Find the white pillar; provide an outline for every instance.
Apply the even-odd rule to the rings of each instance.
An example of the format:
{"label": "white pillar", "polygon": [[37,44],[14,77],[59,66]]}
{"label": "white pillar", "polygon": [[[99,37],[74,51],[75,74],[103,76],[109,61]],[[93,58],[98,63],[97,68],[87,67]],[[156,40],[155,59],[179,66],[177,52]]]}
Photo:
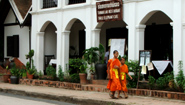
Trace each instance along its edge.
{"label": "white pillar", "polygon": [[93,38],[92,45],[94,47],[99,47],[100,41],[100,33],[101,29],[96,29],[92,30],[92,40]]}
{"label": "white pillar", "polygon": [[[60,69],[58,69],[60,65],[62,68],[62,52],[61,54],[62,50],[61,47],[62,49],[62,40],[61,42],[62,38],[62,32],[60,32],[56,31],[57,35],[57,47],[56,51],[57,49],[57,54],[56,58],[57,62],[56,72],[58,75],[58,71]],[[63,69],[62,69],[63,71],[65,70]]]}
{"label": "white pillar", "polygon": [[92,47],[91,43],[92,45],[92,38],[91,33],[92,35],[92,30],[88,28],[89,29],[85,29],[86,33],[86,49],[87,49]]}
{"label": "white pillar", "polygon": [[37,59],[35,66],[36,64],[37,71],[41,71],[39,70],[43,71],[44,69],[44,32],[38,32],[37,35],[37,46],[36,57],[36,61]]}
{"label": "white pillar", "polygon": [[[183,41],[183,46],[182,44],[183,48],[182,46],[183,54],[182,53],[183,56],[183,64],[184,76],[185,74],[185,41]],[[183,35],[182,39],[185,39],[185,23],[183,23]]]}
{"label": "white pillar", "polygon": [[64,3],[62,1],[64,0],[58,0],[58,2],[57,7],[60,8],[62,7],[62,3]]}
{"label": "white pillar", "polygon": [[136,4],[134,1],[133,3],[129,3],[129,7],[128,12],[131,13],[127,15],[129,15],[128,27],[127,25],[128,31],[128,60],[136,60],[136,55],[135,57],[136,53],[135,55],[136,49],[136,26],[135,28],[136,24],[136,18],[135,20],[136,16]]}
{"label": "white pillar", "polygon": [[144,50],[144,34],[146,26],[147,25],[140,25],[136,27],[136,48],[135,46],[136,50],[135,55],[136,53],[135,57],[136,55],[136,60],[139,60],[139,50]]}
{"label": "white pillar", "polygon": [[[69,39],[70,31],[65,31],[63,32],[62,33],[62,58],[58,58],[61,59],[62,59],[62,65],[61,65],[64,72],[66,72],[66,64],[70,63],[69,62]],[[68,64],[67,67],[68,69]]]}
{"label": "white pillar", "polygon": [[183,37],[182,39],[182,0],[174,0],[173,5],[174,3],[173,12],[173,18],[174,16],[173,25],[173,58],[174,70],[174,74],[177,75],[179,70],[178,69],[178,63],[181,59],[182,61],[182,48],[183,50],[182,46],[183,42],[182,44]]}

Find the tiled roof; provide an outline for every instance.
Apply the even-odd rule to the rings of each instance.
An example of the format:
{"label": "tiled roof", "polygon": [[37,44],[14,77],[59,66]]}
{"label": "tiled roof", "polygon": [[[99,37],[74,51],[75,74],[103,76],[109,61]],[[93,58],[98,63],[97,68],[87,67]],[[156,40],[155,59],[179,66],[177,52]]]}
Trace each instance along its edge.
{"label": "tiled roof", "polygon": [[15,3],[23,19],[24,19],[32,4],[32,0],[14,0]]}

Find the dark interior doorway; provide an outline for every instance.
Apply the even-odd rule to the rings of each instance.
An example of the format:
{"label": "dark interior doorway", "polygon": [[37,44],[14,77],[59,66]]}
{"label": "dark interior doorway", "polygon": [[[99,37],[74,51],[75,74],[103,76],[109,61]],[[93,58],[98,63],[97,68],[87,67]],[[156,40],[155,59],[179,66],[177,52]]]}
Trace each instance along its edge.
{"label": "dark interior doorway", "polygon": [[4,29],[3,25],[0,25],[0,62],[4,61]]}
{"label": "dark interior doorway", "polygon": [[173,60],[173,33],[172,26],[170,24],[158,25],[152,24],[154,25],[150,25],[146,26],[145,33],[145,50],[152,50],[152,60],[167,60],[169,57],[169,60]]}
{"label": "dark interior doorway", "polygon": [[[128,44],[128,29],[125,27],[121,27],[119,28],[111,28],[106,30],[106,44],[107,42],[106,46],[106,50],[108,50],[108,43],[109,39],[116,38],[125,38],[126,40],[126,47]],[[126,55],[129,55],[127,54],[129,53],[125,52]]]}
{"label": "dark interior doorway", "polygon": [[84,53],[82,52],[85,50],[86,44],[86,35],[85,30],[80,30],[79,33],[79,57],[82,57]]}

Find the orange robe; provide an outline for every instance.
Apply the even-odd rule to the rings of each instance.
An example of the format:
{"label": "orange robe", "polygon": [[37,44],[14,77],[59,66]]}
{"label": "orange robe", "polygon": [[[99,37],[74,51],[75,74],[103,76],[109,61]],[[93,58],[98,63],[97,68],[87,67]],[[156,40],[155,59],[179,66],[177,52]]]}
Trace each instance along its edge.
{"label": "orange robe", "polygon": [[125,64],[121,66],[120,69],[120,76],[121,80],[122,90],[123,91],[127,92],[128,90],[127,89],[127,85],[126,87],[127,83],[126,78],[126,74],[128,74],[128,68],[126,64]]}
{"label": "orange robe", "polygon": [[121,90],[121,84],[119,78],[118,69],[114,69],[114,67],[115,65],[119,67],[121,66],[119,65],[121,65],[119,60],[117,59],[114,60],[114,62],[111,58],[108,62],[107,67],[108,65],[110,72],[109,70],[110,74],[110,78],[111,78],[108,83],[107,87],[110,91],[114,91]]}

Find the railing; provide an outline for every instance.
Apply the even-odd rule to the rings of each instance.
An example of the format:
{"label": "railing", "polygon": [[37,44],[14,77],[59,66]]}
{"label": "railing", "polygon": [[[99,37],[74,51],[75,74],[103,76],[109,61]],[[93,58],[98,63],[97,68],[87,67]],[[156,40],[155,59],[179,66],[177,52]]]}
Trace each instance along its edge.
{"label": "railing", "polygon": [[43,8],[48,8],[57,7],[58,3],[58,0],[43,0]]}
{"label": "railing", "polygon": [[72,4],[85,3],[87,1],[85,0],[69,0],[69,4],[68,2],[69,5]]}

